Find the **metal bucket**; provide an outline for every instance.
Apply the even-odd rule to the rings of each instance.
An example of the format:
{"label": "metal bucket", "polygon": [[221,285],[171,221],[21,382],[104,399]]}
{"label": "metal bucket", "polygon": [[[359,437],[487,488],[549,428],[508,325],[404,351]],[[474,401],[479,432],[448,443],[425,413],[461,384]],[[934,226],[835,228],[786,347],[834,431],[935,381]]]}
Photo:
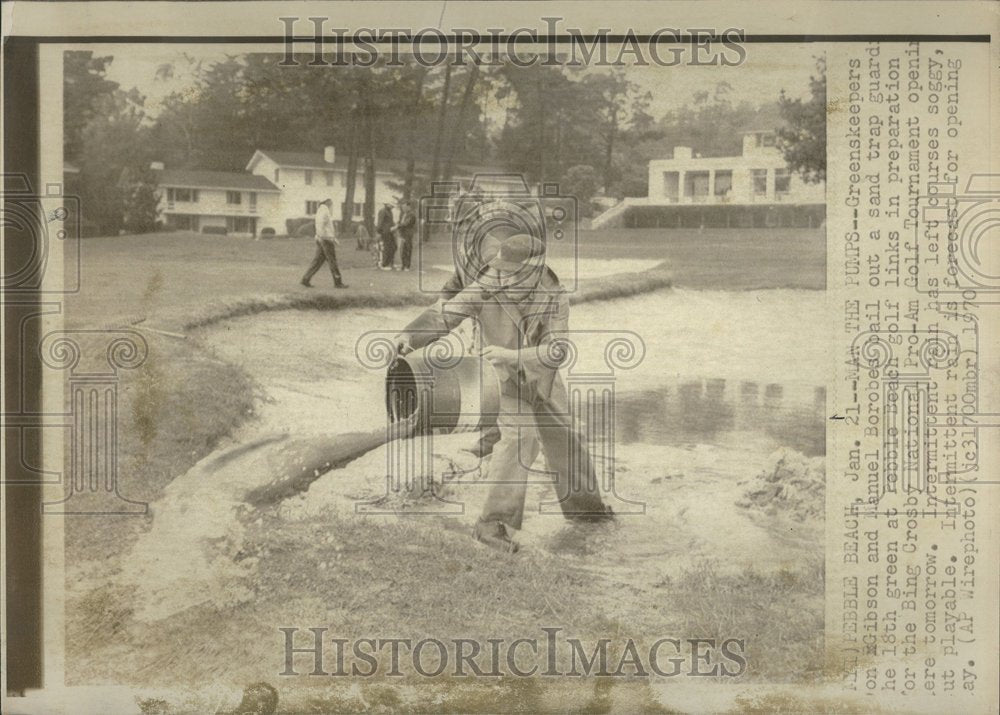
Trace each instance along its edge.
{"label": "metal bucket", "polygon": [[388,369],[385,382],[386,390],[386,406],[390,421],[394,423],[415,417],[414,432],[419,433],[439,432],[446,433],[477,431],[495,424],[499,408],[500,388],[498,377],[492,365],[477,356],[456,354],[443,343],[434,343],[399,358]]}

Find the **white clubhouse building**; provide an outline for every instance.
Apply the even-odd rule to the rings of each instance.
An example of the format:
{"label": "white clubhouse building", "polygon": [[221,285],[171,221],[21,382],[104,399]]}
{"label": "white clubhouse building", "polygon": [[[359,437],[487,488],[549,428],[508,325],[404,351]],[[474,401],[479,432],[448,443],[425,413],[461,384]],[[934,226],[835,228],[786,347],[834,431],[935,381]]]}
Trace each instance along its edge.
{"label": "white clubhouse building", "polygon": [[789,170],[781,153],[775,145],[775,133],[771,131],[751,131],[743,135],[741,156],[705,157],[694,154],[690,147],[675,146],[671,158],[650,160],[648,164],[648,197],[627,198],[595,219],[594,228],[611,226],[680,228],[735,227],[819,226],[825,218],[825,183],[809,184]]}

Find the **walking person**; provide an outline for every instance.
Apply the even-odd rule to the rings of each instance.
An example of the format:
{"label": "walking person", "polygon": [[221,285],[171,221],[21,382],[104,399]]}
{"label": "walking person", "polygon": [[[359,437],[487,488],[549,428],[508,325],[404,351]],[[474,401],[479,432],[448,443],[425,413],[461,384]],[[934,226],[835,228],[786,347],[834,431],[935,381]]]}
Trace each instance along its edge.
{"label": "walking person", "polygon": [[401,216],[398,224],[394,227],[398,240],[401,262],[401,270],[406,271],[411,271],[411,261],[413,241],[417,226],[416,214],[414,210],[412,201],[406,201],[402,203]]}
{"label": "walking person", "polygon": [[391,202],[385,202],[379,212],[376,221],[376,229],[380,250],[380,266],[382,270],[393,270],[394,259],[396,251],[395,240],[393,234],[394,220]]}
{"label": "walking person", "polygon": [[328,262],[335,288],[346,288],[339,270],[336,254],[336,246],[339,242],[335,235],[335,229],[331,209],[332,199],[326,199],[319,204],[315,218],[315,240],[317,245],[313,260],[300,282],[304,287],[312,287],[310,280],[322,266],[324,262]]}

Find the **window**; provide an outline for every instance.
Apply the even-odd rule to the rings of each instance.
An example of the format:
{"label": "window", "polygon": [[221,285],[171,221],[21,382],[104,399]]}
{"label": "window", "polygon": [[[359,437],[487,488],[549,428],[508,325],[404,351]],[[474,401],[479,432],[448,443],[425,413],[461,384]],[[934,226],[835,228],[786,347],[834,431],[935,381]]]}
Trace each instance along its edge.
{"label": "window", "polygon": [[195,216],[179,214],[174,214],[166,217],[167,226],[170,228],[180,230],[197,230],[197,217]]}
{"label": "window", "polygon": [[257,192],[249,192],[249,206],[251,211],[256,211],[257,205]]}
{"label": "window", "polygon": [[725,197],[730,194],[732,187],[732,170],[721,170],[715,172],[714,187],[714,195],[717,197]]}
{"label": "window", "polygon": [[775,135],[771,132],[758,132],[754,134],[756,147],[771,147],[775,146]]}
{"label": "window", "polygon": [[679,195],[679,172],[675,171],[663,172],[663,177],[664,195],[673,201],[676,201]]}
{"label": "window", "polygon": [[788,169],[778,169],[775,173],[775,194],[788,194],[790,191],[790,182],[791,176]]}
{"label": "window", "polygon": [[279,181],[280,179],[280,169],[275,168],[274,173],[274,182],[276,185]]}
{"label": "window", "polygon": [[179,188],[168,189],[168,201],[186,202],[193,203],[198,202],[198,193],[197,189]]}
{"label": "window", "polygon": [[702,200],[709,195],[709,171],[688,171],[685,175],[685,188],[684,193],[686,197],[691,197],[696,201]]}
{"label": "window", "polygon": [[312,170],[305,170],[304,174],[305,180],[305,185],[312,185],[313,175]]}
{"label": "window", "polygon": [[227,204],[232,205],[240,205],[242,202],[242,193],[238,191],[226,191],[226,200]]}
{"label": "window", "polygon": [[227,219],[227,231],[234,233],[253,233],[252,221],[249,217],[237,216],[229,216]]}
{"label": "window", "polygon": [[767,192],[767,169],[754,169],[751,173],[752,177],[753,193],[756,196],[764,196]]}
{"label": "window", "polygon": [[359,217],[362,215],[363,203],[359,202],[355,202],[353,208],[353,217]]}
{"label": "window", "polygon": [[312,216],[316,214],[318,210],[319,202],[317,201],[306,201],[306,208],[305,206],[306,215]]}
{"label": "window", "polygon": [[328,186],[333,186],[334,180],[334,173],[331,171],[324,172],[327,187]]}

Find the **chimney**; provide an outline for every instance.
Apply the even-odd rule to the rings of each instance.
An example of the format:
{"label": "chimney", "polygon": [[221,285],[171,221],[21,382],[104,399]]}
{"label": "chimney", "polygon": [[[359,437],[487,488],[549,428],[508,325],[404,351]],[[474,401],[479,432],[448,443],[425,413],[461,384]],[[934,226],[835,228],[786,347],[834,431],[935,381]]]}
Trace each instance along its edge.
{"label": "chimney", "polygon": [[692,151],[691,147],[679,146],[675,146],[673,150],[673,159],[692,159]]}
{"label": "chimney", "polygon": [[335,146],[325,146],[324,149],[324,160],[326,163],[333,164],[335,161]]}
{"label": "chimney", "polygon": [[149,167],[151,171],[163,171],[165,167],[164,163],[160,161],[151,162]]}

